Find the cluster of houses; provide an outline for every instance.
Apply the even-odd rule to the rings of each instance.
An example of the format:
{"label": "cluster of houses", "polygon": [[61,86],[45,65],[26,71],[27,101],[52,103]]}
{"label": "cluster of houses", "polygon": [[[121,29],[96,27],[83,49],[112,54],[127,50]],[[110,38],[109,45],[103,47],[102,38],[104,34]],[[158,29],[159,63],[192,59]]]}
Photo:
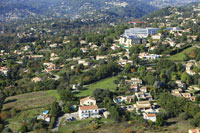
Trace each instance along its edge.
{"label": "cluster of houses", "polygon": [[[143,115],[143,118],[146,120],[150,120],[153,122],[157,121],[156,120],[156,115],[159,111],[159,106],[153,100],[153,98],[149,92],[148,94],[148,88],[142,84],[142,80],[138,78],[132,78],[128,80],[125,80],[125,83],[130,85],[131,92],[134,94],[127,96],[117,96],[117,97],[113,99],[114,103],[121,105],[121,107],[124,107],[124,104],[128,104],[127,109],[127,111],[133,111],[135,110],[139,115],[140,113],[140,111]],[[133,101],[135,101],[137,102],[130,107],[129,107],[130,105]]]}
{"label": "cluster of houses", "polygon": [[186,88],[186,84],[181,81],[182,80],[177,80],[176,83],[178,87],[178,89],[173,89],[171,92],[172,95],[179,97],[183,97],[189,100],[194,101],[195,101],[195,97],[192,92],[191,94],[189,91],[191,89],[192,91],[194,87],[190,86],[191,87]]}

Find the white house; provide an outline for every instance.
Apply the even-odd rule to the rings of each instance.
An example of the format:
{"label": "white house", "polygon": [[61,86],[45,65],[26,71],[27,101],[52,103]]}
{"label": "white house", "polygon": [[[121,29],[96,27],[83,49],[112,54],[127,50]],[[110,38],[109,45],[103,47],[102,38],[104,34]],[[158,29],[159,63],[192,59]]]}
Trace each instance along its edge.
{"label": "white house", "polygon": [[83,64],[83,66],[89,66],[91,64],[89,62],[84,59],[80,60],[78,60],[78,64]]}
{"label": "white house", "polygon": [[192,129],[188,130],[188,133],[200,133],[200,128],[195,128],[197,129]]}
{"label": "white house", "polygon": [[87,106],[96,105],[96,101],[94,97],[89,97],[91,96],[87,97],[82,99],[80,99],[80,106]]}
{"label": "white house", "polygon": [[156,122],[156,114],[152,113],[154,114],[147,113],[145,113],[144,112],[143,117],[145,120],[149,120],[153,122]]}
{"label": "white house", "polygon": [[79,112],[78,110],[79,117],[80,119],[93,118],[99,118],[100,117],[99,112],[98,106],[97,105],[93,105],[91,106],[80,106],[79,108]]}
{"label": "white house", "polygon": [[4,74],[4,75],[8,75],[7,74],[9,70],[7,67],[0,67],[0,72]]}

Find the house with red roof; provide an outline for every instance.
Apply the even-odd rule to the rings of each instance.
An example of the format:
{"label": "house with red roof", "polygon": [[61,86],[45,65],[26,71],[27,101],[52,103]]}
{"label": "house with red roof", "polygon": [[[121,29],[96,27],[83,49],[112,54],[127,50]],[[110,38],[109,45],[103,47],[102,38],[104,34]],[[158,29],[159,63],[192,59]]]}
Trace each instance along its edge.
{"label": "house with red roof", "polygon": [[144,113],[143,116],[145,120],[149,120],[153,122],[156,122],[156,114],[154,113]]}
{"label": "house with red roof", "polygon": [[197,129],[191,129],[187,132],[190,133],[200,133],[200,128],[195,128]]}
{"label": "house with red roof", "polygon": [[91,96],[87,97],[82,99],[80,99],[80,106],[87,106],[96,105],[96,101],[94,97],[89,97]]}
{"label": "house with red roof", "polygon": [[80,106],[78,112],[80,120],[81,119],[93,118],[97,118],[101,117],[99,114],[99,109],[97,105],[92,105],[90,106]]}

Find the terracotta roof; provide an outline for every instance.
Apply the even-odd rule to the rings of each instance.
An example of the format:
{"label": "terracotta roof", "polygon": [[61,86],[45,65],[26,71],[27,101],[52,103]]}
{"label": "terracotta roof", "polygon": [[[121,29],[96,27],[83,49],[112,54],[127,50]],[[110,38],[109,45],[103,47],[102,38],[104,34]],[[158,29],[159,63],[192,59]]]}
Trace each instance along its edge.
{"label": "terracotta roof", "polygon": [[87,100],[95,100],[95,98],[93,97],[89,97],[91,96],[87,97],[82,99],[80,99],[80,103],[83,103]]}
{"label": "terracotta roof", "polygon": [[196,128],[198,129],[192,129],[188,130],[191,131],[193,133],[199,133],[200,132],[200,128]]}
{"label": "terracotta roof", "polygon": [[156,117],[156,114],[146,114],[147,117]]}
{"label": "terracotta roof", "polygon": [[97,105],[93,105],[91,106],[80,106],[80,110],[94,110],[98,109],[98,106]]}
{"label": "terracotta roof", "polygon": [[0,67],[1,70],[8,70],[8,68],[6,67]]}

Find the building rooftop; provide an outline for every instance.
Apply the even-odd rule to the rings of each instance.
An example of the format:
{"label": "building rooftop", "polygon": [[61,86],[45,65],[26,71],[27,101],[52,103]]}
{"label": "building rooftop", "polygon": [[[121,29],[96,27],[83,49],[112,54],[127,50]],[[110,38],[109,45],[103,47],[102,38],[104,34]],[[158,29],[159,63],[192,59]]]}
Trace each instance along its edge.
{"label": "building rooftop", "polygon": [[93,105],[91,106],[80,106],[80,110],[97,110],[98,108],[98,106],[97,105]]}

